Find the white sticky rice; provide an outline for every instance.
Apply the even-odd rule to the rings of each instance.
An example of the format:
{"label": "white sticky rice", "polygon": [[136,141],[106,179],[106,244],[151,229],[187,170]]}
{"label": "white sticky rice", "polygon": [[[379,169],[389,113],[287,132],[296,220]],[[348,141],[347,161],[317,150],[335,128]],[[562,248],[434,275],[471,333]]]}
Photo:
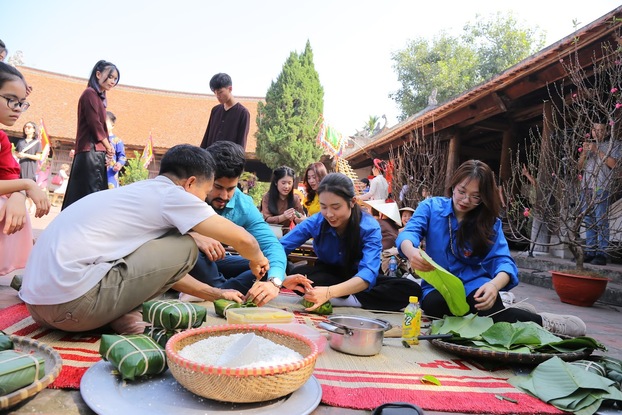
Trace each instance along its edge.
{"label": "white sticky rice", "polygon": [[[215,336],[204,339],[187,346],[179,351],[180,356],[189,360],[206,365],[215,365],[218,360],[223,353],[245,334],[242,333],[222,336]],[[240,366],[234,366],[241,368],[253,368],[280,365],[292,363],[304,359],[301,354],[287,347],[275,343],[261,336],[257,335],[253,340],[257,353],[257,359],[252,363]]]}

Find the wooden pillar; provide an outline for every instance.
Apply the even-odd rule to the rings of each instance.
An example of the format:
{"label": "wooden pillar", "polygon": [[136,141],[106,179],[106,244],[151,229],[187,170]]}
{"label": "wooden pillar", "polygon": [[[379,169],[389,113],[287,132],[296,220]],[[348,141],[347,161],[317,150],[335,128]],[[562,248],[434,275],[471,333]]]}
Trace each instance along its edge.
{"label": "wooden pillar", "polygon": [[511,158],[512,154],[512,151],[516,151],[517,147],[517,141],[515,132],[513,127],[510,127],[503,132],[502,143],[502,147],[500,157],[499,182],[504,183],[511,177],[512,173],[512,162]]}
{"label": "wooden pillar", "polygon": [[461,140],[459,132],[455,132],[452,136],[449,142],[448,152],[447,157],[447,164],[445,184],[445,188],[449,190],[451,178],[459,165],[460,159],[460,148]]}

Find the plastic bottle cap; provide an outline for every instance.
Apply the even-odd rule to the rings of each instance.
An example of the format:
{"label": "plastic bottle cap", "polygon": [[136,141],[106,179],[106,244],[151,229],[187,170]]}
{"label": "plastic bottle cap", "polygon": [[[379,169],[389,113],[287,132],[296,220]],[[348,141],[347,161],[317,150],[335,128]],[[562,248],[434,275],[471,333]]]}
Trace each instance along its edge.
{"label": "plastic bottle cap", "polygon": [[409,302],[412,303],[417,303],[418,301],[418,297],[416,296],[410,296],[409,298]]}

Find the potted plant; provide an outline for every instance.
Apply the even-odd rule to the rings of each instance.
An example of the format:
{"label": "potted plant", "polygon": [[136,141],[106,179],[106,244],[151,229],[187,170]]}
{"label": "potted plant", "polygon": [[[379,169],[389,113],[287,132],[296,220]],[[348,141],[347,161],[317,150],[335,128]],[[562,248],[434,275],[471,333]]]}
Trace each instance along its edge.
{"label": "potted plant", "polygon": [[[575,264],[575,269],[565,271],[563,277],[553,271],[553,285],[562,301],[583,306],[592,305],[604,292],[608,279],[594,272],[587,274],[584,268],[585,261],[604,266],[607,254],[619,248],[607,242],[609,219],[608,204],[614,195],[619,198],[622,190],[621,170],[622,160],[620,125],[622,118],[622,48],[615,42],[603,42],[590,58],[593,63],[586,68],[580,60],[586,58],[575,53],[560,60],[567,74],[565,79],[549,86],[549,100],[543,105],[543,124],[532,129],[525,141],[512,156],[512,177],[503,185],[506,195],[510,195],[506,219],[506,230],[509,239],[530,242],[530,256],[537,249],[570,253]],[[591,284],[599,286],[591,295],[587,295]]]}

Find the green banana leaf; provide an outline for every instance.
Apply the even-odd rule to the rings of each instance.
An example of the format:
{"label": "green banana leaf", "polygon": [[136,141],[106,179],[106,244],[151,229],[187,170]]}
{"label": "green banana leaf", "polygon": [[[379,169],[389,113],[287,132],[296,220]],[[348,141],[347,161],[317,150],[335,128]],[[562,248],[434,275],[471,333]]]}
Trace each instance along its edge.
{"label": "green banana leaf", "polygon": [[507,381],[514,386],[540,399],[553,405],[561,410],[583,415],[591,415],[599,409],[604,400],[613,400],[622,401],[622,392],[617,389],[616,382],[565,362],[556,356],[537,366],[528,376],[514,376]]}
{"label": "green banana leaf", "polygon": [[423,279],[434,287],[443,297],[447,303],[452,314],[456,316],[462,316],[468,313],[470,308],[466,301],[466,294],[464,286],[461,280],[433,261],[431,257],[421,249],[419,249],[422,258],[434,266],[434,270],[426,272],[416,270],[416,273]]}
{"label": "green banana leaf", "polygon": [[234,301],[223,299],[219,299],[214,301],[214,305],[215,313],[219,316],[224,318],[226,310],[230,308],[250,308],[257,307],[257,305],[251,301],[247,301],[240,304]]}
{"label": "green banana leaf", "polygon": [[431,327],[431,334],[454,334],[466,339],[481,339],[481,334],[494,325],[492,318],[486,317],[481,317],[474,314],[470,314],[463,317],[447,316],[442,320],[438,320],[433,323]]}
{"label": "green banana leaf", "polygon": [[[328,315],[332,314],[333,310],[332,304],[328,301],[326,302],[316,309],[309,312],[314,314],[323,315]],[[314,305],[315,304],[307,300],[303,299],[302,301],[302,305],[306,308],[310,307]]]}

